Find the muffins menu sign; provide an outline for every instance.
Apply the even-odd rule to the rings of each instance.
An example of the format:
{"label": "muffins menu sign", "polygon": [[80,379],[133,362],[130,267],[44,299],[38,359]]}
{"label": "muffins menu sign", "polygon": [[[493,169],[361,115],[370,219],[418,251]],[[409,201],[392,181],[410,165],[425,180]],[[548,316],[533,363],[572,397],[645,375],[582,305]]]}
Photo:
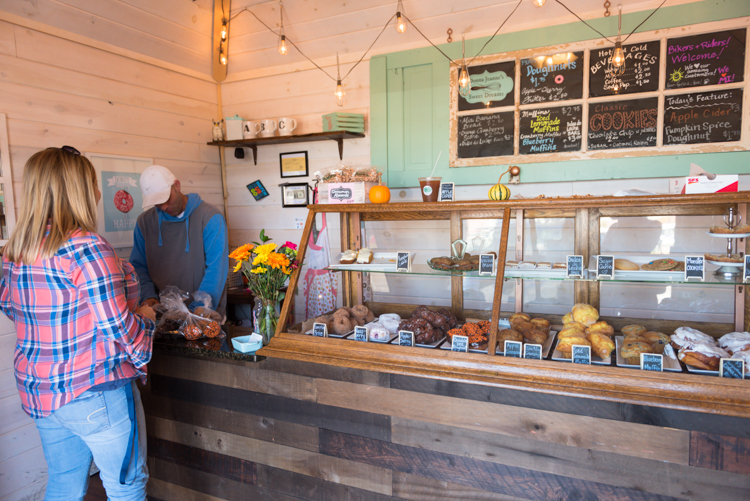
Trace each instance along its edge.
{"label": "muffins menu sign", "polygon": [[742,105],[743,93],[742,89],[727,89],[717,91],[665,96],[663,140],[663,145],[710,143],[740,141],[742,122]]}
{"label": "muffins menu sign", "polygon": [[740,29],[671,39],[667,39],[666,89],[676,89],[689,87],[724,84],[729,84],[743,81],[745,57],[746,29]]}
{"label": "muffins menu sign", "polygon": [[521,90],[521,105],[528,104],[575,99],[580,99],[582,95],[583,69],[583,51],[540,56],[521,60],[520,86]]}
{"label": "muffins menu sign", "polygon": [[577,151],[581,150],[582,130],[582,106],[576,105],[542,109],[524,110],[520,111],[520,131],[519,154],[532,154]]}
{"label": "muffins menu sign", "polygon": [[659,89],[659,67],[660,41],[653,41],[636,44],[624,45],[623,49],[626,63],[623,75],[617,75],[614,68],[610,63],[613,51],[613,47],[590,51],[589,82],[589,95],[593,97],[654,91]]}

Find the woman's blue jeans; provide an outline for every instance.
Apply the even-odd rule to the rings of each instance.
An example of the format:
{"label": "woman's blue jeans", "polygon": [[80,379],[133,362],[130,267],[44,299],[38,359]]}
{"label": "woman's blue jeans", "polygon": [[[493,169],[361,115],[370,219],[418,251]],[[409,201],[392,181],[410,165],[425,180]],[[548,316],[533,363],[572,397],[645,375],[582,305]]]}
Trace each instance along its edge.
{"label": "woman's blue jeans", "polygon": [[[39,431],[48,468],[48,480],[45,501],[65,501],[82,500],[86,494],[92,457],[100,471],[100,476],[110,501],[142,501],[146,499],[146,487],[148,479],[148,471],[146,463],[146,432],[145,417],[138,389],[134,381],[118,389],[103,392],[87,391],[45,418],[34,420]],[[132,454],[124,485],[120,484],[120,473],[126,453],[131,430],[126,393],[132,391],[134,399],[138,442],[137,453]]]}

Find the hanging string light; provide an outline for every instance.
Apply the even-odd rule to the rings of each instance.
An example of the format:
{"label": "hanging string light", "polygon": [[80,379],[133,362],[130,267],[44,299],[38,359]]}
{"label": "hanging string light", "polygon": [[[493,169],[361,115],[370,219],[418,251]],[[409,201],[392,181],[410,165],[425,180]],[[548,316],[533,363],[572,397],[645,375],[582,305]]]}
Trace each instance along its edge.
{"label": "hanging string light", "polygon": [[220,34],[221,38],[222,43],[223,42],[227,40],[228,32],[228,25],[226,21],[227,20],[222,20],[222,25]]}
{"label": "hanging string light", "polygon": [[339,56],[337,51],[336,59],[337,63],[337,82],[335,95],[337,100],[337,106],[343,107],[345,103],[345,98],[346,94],[344,90],[342,85],[342,81],[340,73]]}
{"label": "hanging string light", "polygon": [[459,74],[459,94],[464,97],[466,97],[470,94],[471,90],[471,82],[465,58],[465,37],[462,33],[462,61]]}
{"label": "hanging string light", "polygon": [[533,6],[539,8],[543,6],[546,2],[546,0],[532,0],[532,4],[535,5]]}
{"label": "hanging string light", "polygon": [[622,45],[621,32],[622,4],[618,4],[618,33],[613,53],[610,61],[615,70],[615,75],[623,75],[625,68],[625,57]]}
{"label": "hanging string light", "polygon": [[284,32],[283,15],[283,0],[279,0],[280,8],[280,27],[279,36],[278,51],[282,56],[288,54],[288,49],[286,43],[286,37]]}
{"label": "hanging string light", "polygon": [[398,0],[397,7],[396,17],[396,21],[395,25],[397,33],[405,33],[407,26],[406,22],[402,16],[403,8],[402,1]]}
{"label": "hanging string light", "polygon": [[223,65],[227,65],[227,59],[226,55],[223,50],[224,49],[220,49],[219,59],[221,64]]}

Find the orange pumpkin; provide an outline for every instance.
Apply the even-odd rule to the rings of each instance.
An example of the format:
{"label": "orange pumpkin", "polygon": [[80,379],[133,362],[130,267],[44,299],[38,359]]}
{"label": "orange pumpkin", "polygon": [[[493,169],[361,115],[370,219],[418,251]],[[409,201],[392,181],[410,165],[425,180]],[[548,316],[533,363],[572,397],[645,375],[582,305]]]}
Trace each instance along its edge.
{"label": "orange pumpkin", "polygon": [[390,189],[386,186],[380,185],[376,185],[371,188],[369,192],[369,199],[371,203],[388,203],[390,199]]}

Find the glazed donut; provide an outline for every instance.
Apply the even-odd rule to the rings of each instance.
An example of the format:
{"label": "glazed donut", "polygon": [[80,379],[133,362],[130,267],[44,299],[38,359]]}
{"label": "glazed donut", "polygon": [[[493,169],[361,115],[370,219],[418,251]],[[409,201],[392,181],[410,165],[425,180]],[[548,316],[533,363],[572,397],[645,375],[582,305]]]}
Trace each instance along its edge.
{"label": "glazed donut", "polygon": [[342,308],[337,309],[333,314],[334,317],[342,316],[346,318],[350,318],[350,313],[347,309],[342,307]]}
{"label": "glazed donut", "polygon": [[375,318],[374,314],[370,311],[367,315],[365,319],[366,322],[368,323],[373,322]]}
{"label": "glazed donut", "polygon": [[351,331],[352,327],[350,322],[347,317],[339,316],[335,316],[333,322],[333,329],[335,333],[340,334],[345,334],[350,331]]}
{"label": "glazed donut", "polygon": [[353,307],[352,307],[351,311],[354,316],[359,319],[365,319],[370,311],[366,306],[362,305],[357,305]]}

